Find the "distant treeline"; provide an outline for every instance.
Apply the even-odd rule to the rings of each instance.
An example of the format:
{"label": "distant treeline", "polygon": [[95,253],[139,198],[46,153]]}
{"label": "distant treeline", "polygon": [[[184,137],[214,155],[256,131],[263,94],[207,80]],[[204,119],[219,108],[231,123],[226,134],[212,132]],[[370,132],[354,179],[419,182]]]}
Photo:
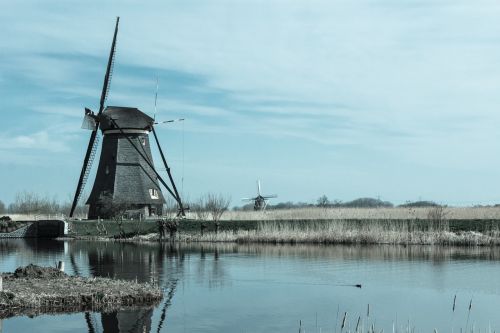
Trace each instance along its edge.
{"label": "distant treeline", "polygon": [[[7,206],[0,200],[0,214],[68,214],[71,206],[71,201],[61,202],[54,198],[39,195],[35,193],[25,191],[17,194],[13,203]],[[323,195],[317,199],[315,203],[301,202],[282,202],[275,204],[268,204],[266,209],[270,210],[318,207],[327,208],[385,208],[396,207],[393,203],[376,198],[359,198],[351,201],[329,200],[327,196]],[[438,207],[442,205],[432,201],[421,200],[419,201],[409,202],[396,206],[407,208],[430,207]],[[233,210],[240,211],[253,210],[254,203],[252,202],[243,206],[233,208]],[[87,214],[87,206],[79,205],[76,210],[77,215]],[[198,202],[194,202],[190,204],[193,211],[199,211],[195,208],[199,206]]]}
{"label": "distant treeline", "polygon": [[[376,198],[360,198],[344,202],[337,200],[330,201],[326,195],[322,195],[315,203],[299,202],[291,202],[291,201],[274,204],[268,204],[266,209],[270,210],[283,209],[292,209],[316,207],[331,208],[389,208],[397,206],[388,201],[384,201]],[[396,207],[408,208],[429,207],[439,207],[441,205],[432,201],[419,201],[411,202],[407,202]],[[242,210],[244,211],[249,210],[253,210],[254,204],[250,203],[240,207],[234,207],[233,209],[237,211]]]}
{"label": "distant treeline", "polygon": [[[13,202],[7,206],[0,200],[0,214],[27,214],[32,215],[39,214],[43,215],[68,214],[71,207],[71,202],[59,202],[55,197],[51,198],[47,196],[42,196],[33,192],[24,191],[17,193],[14,202]],[[78,206],[75,212],[77,215],[86,214],[87,209],[86,206]]]}

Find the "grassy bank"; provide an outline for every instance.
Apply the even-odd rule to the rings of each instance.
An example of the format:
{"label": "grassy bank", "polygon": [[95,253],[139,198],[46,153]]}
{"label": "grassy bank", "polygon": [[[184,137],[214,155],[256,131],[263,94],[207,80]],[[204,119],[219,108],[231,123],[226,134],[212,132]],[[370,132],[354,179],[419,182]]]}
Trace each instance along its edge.
{"label": "grassy bank", "polygon": [[399,221],[373,221],[369,223],[352,223],[344,221],[332,221],[324,223],[312,223],[308,225],[299,225],[276,223],[261,224],[256,231],[241,234],[236,241],[241,242],[274,243],[307,243],[330,244],[396,244],[411,245],[415,244],[434,245],[458,245],[475,246],[482,245],[486,246],[495,245],[500,245],[500,232],[496,229],[485,230],[481,232],[473,231],[451,231],[447,223],[432,223],[418,224],[413,222]]}
{"label": "grassy bank", "polygon": [[70,230],[70,235],[77,236],[101,236],[116,237],[123,235],[129,237],[140,234],[144,234],[157,232],[158,230],[157,224],[153,221],[126,221],[119,223],[113,220],[104,221],[88,220],[84,220],[80,221],[76,221],[70,222],[69,228]]}
{"label": "grassy bank", "polygon": [[0,291],[0,319],[21,315],[36,315],[44,313],[72,312],[87,311],[109,311],[132,306],[153,306],[162,299],[162,290],[152,285],[106,278],[85,278],[67,275],[53,268],[46,268],[30,265],[12,273],[3,275],[3,291]]}
{"label": "grassy bank", "polygon": [[[183,220],[179,221],[176,239],[184,241],[219,242],[261,243],[306,243],[329,244],[418,244],[441,245],[500,245],[500,219],[458,219],[444,218],[449,213],[444,210],[438,219],[403,218],[399,219],[391,218],[361,218],[339,219],[302,219],[274,220],[270,219],[258,220],[222,220],[216,225],[213,221]],[[71,224],[72,233],[77,236],[102,236],[113,237],[124,235],[129,238],[133,237],[143,240],[153,240],[157,238],[158,227],[155,221],[126,221],[119,223],[115,221],[76,221]],[[256,214],[271,214],[274,212],[250,212]],[[367,209],[367,211],[381,211],[385,209]],[[138,235],[150,235],[141,237]]]}
{"label": "grassy bank", "polygon": [[[131,236],[158,232],[158,226],[155,220],[150,220],[139,222],[135,221],[125,221],[120,225],[115,221],[103,221],[99,222],[93,220],[89,221],[74,221],[70,223],[71,234],[79,236],[118,236],[122,232],[127,236]],[[202,228],[208,232],[215,231],[216,227],[214,221],[184,220],[180,220],[178,224],[178,230],[182,232],[195,233],[200,232]],[[219,221],[218,231],[255,230],[258,228],[259,221]]]}
{"label": "grassy bank", "polygon": [[[283,226],[287,226],[292,229],[303,228],[317,228],[323,225],[340,223],[347,226],[351,226],[356,229],[367,227],[372,225],[379,226],[392,226],[397,229],[404,228],[411,230],[435,230],[441,228],[440,224],[446,224],[446,231],[459,232],[464,231],[489,232],[493,230],[500,230],[500,219],[479,219],[473,220],[451,219],[444,220],[440,222],[424,219],[353,219],[333,220],[329,219],[317,220],[304,219],[304,220],[294,219],[290,220],[227,220],[219,221],[218,231],[226,231],[233,232],[259,230],[267,226],[272,227],[278,225]],[[72,235],[85,236],[118,236],[122,230],[127,236],[152,233],[159,231],[155,220],[141,222],[125,221],[120,225],[114,221],[75,221],[70,224]],[[204,232],[213,232],[217,229],[214,221],[184,220],[180,220],[178,226],[179,232],[194,233],[200,233],[203,225]]]}
{"label": "grassy bank", "polygon": [[[242,229],[198,232],[181,230],[176,236],[174,240],[188,242],[227,242],[250,243],[262,243],[277,244],[281,243],[302,244],[381,244],[422,245],[478,246],[493,246],[500,245],[500,232],[497,226],[482,226],[482,231],[466,230],[452,230],[447,222],[415,221],[399,221],[387,220],[385,221],[350,221],[284,222],[261,222],[257,224],[255,229],[242,230]],[[148,241],[159,240],[156,233],[146,235],[138,236],[133,239]]]}

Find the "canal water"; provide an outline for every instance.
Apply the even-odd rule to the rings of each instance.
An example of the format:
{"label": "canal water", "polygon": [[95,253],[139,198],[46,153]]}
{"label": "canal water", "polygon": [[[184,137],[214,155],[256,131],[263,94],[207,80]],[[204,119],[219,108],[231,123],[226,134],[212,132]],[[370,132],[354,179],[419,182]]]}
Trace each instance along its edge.
{"label": "canal water", "polygon": [[165,290],[164,300],[154,309],[125,310],[112,313],[83,313],[10,318],[1,322],[2,332],[267,332],[356,332],[368,332],[373,327],[376,332],[445,332],[476,331],[491,332],[500,330],[500,248],[461,248],[418,246],[316,246],[294,245],[168,244],[149,243],[143,244],[110,242],[19,240],[0,240],[0,271],[6,272],[27,264],[52,265],[61,260],[65,262],[66,272],[86,276],[101,276],[140,281],[158,281]]}

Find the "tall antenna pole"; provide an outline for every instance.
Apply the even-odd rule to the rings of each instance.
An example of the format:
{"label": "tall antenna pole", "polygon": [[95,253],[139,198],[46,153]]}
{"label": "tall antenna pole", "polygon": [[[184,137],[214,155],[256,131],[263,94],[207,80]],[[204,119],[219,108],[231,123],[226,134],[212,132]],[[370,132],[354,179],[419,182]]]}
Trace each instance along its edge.
{"label": "tall antenna pole", "polygon": [[[181,187],[181,193],[183,197],[184,195],[183,189],[184,183],[184,145],[184,121],[182,121],[182,170]],[[184,119],[183,117],[182,119]]]}
{"label": "tall antenna pole", "polygon": [[159,82],[158,75],[156,78],[156,89],[155,93],[154,110],[154,115],[153,119],[155,120],[157,109],[157,98],[158,94]]}

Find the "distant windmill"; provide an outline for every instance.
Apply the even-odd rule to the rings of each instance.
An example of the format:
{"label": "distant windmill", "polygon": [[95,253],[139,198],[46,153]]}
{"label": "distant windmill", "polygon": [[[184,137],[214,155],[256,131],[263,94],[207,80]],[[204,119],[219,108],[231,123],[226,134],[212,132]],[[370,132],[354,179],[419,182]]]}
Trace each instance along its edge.
{"label": "distant windmill", "polygon": [[[70,213],[72,217],[88,177],[96,154],[98,143],[98,129],[102,131],[103,139],[101,153],[95,180],[92,191],[87,201],[89,208],[88,218],[105,217],[105,207],[103,207],[103,197],[111,200],[110,204],[115,204],[125,205],[127,211],[139,213],[145,216],[161,215],[165,200],[159,185],[159,181],[178,203],[179,215],[185,216],[184,208],[156,134],[154,127],[155,120],[138,109],[130,107],[104,106],[109,90],[112,69],[114,61],[119,20],[118,16],[116,24],[101,95],[99,110],[96,114],[86,107],[83,127],[92,131],[74,197]],[[152,131],[170,181],[170,186],[164,181],[155,168],[152,159],[149,136]]]}
{"label": "distant windmill", "polygon": [[257,196],[252,198],[244,198],[241,200],[246,201],[253,201],[254,203],[254,210],[265,210],[267,206],[268,202],[269,199],[273,198],[277,198],[277,194],[269,195],[264,195],[266,196],[261,195],[261,189],[260,180],[257,180]]}

